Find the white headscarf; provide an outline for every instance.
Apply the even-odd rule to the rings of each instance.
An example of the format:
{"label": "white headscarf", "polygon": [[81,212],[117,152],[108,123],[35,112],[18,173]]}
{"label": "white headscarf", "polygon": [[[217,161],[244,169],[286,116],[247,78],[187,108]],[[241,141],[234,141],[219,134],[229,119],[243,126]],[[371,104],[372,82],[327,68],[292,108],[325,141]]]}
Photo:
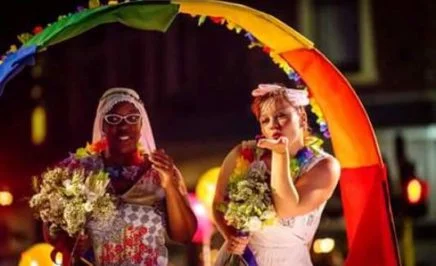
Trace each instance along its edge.
{"label": "white headscarf", "polygon": [[101,140],[104,136],[103,127],[103,120],[105,115],[117,104],[121,102],[127,102],[133,104],[140,113],[142,121],[142,124],[140,132],[140,137],[139,142],[141,146],[145,153],[150,153],[156,149],[155,143],[152,131],[148,117],[147,113],[139,96],[136,91],[126,88],[111,88],[104,93],[100,99],[95,118],[94,122],[92,143],[94,143]]}

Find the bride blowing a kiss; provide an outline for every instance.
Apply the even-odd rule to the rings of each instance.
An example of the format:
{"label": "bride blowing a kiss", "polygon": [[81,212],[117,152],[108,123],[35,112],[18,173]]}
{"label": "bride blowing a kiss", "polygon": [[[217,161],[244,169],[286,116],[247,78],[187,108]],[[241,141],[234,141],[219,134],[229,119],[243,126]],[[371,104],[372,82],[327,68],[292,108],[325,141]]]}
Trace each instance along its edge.
{"label": "bride blowing a kiss", "polygon": [[[310,103],[306,91],[288,88],[275,84],[261,84],[252,93],[253,97],[252,110],[259,123],[262,137],[256,141],[246,141],[234,148],[227,156],[222,165],[214,201],[215,207],[226,203],[228,199],[227,190],[230,176],[236,171],[238,160],[250,150],[254,156],[253,161],[260,162],[265,168],[266,179],[270,188],[273,207],[279,222],[251,233],[247,236],[241,236],[224,218],[224,213],[214,208],[214,216],[219,229],[226,241],[219,253],[216,265],[226,265],[229,257],[233,254],[242,255],[249,265],[272,266],[286,265],[305,266],[312,265],[309,252],[311,243],[320,221],[321,216],[327,200],[331,197],[338,183],[340,172],[340,165],[336,159],[322,150],[318,145],[313,144],[313,138],[308,129],[307,117],[304,107]],[[248,167],[248,171],[256,165],[252,163]]]}

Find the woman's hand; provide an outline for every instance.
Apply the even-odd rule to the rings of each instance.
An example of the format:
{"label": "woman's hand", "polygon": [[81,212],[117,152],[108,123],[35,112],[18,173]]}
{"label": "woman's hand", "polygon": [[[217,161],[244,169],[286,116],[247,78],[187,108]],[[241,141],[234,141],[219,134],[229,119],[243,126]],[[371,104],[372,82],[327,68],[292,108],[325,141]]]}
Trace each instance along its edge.
{"label": "woman's hand", "polygon": [[75,254],[79,255],[80,256],[84,254],[91,246],[91,242],[90,239],[87,234],[81,233],[77,236],[76,242],[77,240],[77,244],[75,250]]}
{"label": "woman's hand", "polygon": [[169,185],[171,185],[171,182],[174,182],[174,164],[172,158],[167,155],[163,149],[159,149],[150,154],[149,159],[152,164],[152,168],[156,170],[159,173],[161,181],[161,185],[164,189]]}
{"label": "woman's hand", "polygon": [[81,233],[75,238],[70,237],[66,232],[62,230],[58,232],[54,237],[50,236],[47,225],[43,225],[43,231],[45,240],[55,247],[50,254],[51,259],[56,262],[56,256],[58,252],[63,253],[69,254],[73,249],[77,240],[77,243],[74,252],[74,256],[82,256],[91,246],[91,241],[87,234]]}
{"label": "woman's hand", "polygon": [[227,241],[227,251],[233,254],[242,255],[247,246],[249,242],[249,236],[229,236],[228,240]]}
{"label": "woman's hand", "polygon": [[280,154],[284,154],[288,152],[288,138],[283,136],[277,139],[269,139],[263,138],[265,139],[260,139],[257,144],[258,147],[271,150],[273,152],[279,153]]}

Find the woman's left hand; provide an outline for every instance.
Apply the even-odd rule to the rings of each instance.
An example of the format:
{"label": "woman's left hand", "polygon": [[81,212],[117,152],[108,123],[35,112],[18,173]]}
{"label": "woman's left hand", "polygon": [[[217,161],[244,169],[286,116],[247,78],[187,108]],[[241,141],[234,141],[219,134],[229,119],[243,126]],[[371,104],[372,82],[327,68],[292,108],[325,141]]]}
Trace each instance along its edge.
{"label": "woman's left hand", "polygon": [[159,149],[150,154],[149,159],[151,161],[153,169],[154,169],[159,173],[161,181],[161,185],[164,189],[165,188],[171,183],[169,182],[173,182],[174,170],[174,165],[173,161],[171,157],[167,155],[163,149]]}
{"label": "woman's left hand", "polygon": [[260,139],[257,144],[258,147],[271,150],[273,152],[280,153],[282,154],[287,153],[288,147],[288,138],[283,136],[277,139]]}

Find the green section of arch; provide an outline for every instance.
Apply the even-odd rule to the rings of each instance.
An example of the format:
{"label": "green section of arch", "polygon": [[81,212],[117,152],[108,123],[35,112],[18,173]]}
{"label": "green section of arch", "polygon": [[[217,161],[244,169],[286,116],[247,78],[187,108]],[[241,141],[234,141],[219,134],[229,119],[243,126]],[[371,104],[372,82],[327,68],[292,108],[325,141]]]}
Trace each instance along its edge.
{"label": "green section of arch", "polygon": [[109,23],[118,22],[130,27],[145,30],[153,30],[165,32],[171,24],[174,19],[178,14],[179,6],[175,4],[164,3],[162,4],[151,4],[146,1],[137,1],[120,4],[104,6],[92,9],[88,9],[83,11],[66,17],[49,26],[24,44],[26,46],[37,45],[39,50],[72,38],[100,25]]}

